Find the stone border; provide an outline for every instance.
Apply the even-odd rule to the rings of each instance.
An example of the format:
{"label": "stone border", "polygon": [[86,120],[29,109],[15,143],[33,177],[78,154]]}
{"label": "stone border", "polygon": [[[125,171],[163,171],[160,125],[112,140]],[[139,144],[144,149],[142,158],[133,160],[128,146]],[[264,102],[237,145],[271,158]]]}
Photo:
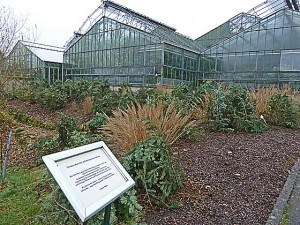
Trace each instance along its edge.
{"label": "stone border", "polygon": [[286,206],[290,197],[292,191],[297,177],[300,170],[300,157],[294,166],[293,166],[285,184],[277,200],[273,210],[272,211],[266,223],[266,225],[277,225],[279,224]]}

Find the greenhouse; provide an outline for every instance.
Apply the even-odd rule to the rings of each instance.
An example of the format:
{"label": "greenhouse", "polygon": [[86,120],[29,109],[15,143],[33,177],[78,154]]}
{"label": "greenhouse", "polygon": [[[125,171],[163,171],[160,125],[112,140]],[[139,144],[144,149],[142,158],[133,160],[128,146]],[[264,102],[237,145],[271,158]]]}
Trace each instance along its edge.
{"label": "greenhouse", "polygon": [[55,81],[68,79],[77,80],[83,79],[92,80],[107,80],[113,85],[127,83],[131,85],[144,86],[160,84],[169,84],[174,85],[185,83],[195,86],[207,80],[222,82],[229,85],[239,85],[253,87],[273,84],[277,85],[288,84],[299,89],[300,53],[300,14],[297,0],[267,0],[245,13],[238,14],[211,31],[194,40],[177,32],[176,29],[109,0],[103,0],[101,5],[89,15],[82,25],[67,42],[64,48],[60,48],[31,43],[19,42],[8,58],[23,57],[25,63],[29,69],[35,68],[34,75],[47,80],[50,84]]}
{"label": "greenhouse", "polygon": [[62,48],[56,47],[40,44],[29,42],[22,41],[18,41],[6,59],[5,64],[7,68],[13,68],[12,75],[20,79],[28,78],[32,79],[33,78],[43,79],[47,80],[50,84],[58,80],[62,80],[63,72],[62,73],[63,55],[64,49]]}
{"label": "greenhouse", "polygon": [[300,73],[300,14],[298,4],[294,1],[294,7],[286,1],[272,0],[263,3],[246,13],[237,16],[210,32],[199,38],[196,41],[207,48],[202,54],[206,58],[210,59],[209,64],[206,68],[202,68],[202,80],[210,80],[223,82],[229,85],[236,84],[250,87],[267,86],[271,84],[280,85],[286,84],[299,89]]}
{"label": "greenhouse", "polygon": [[201,49],[193,40],[178,33],[175,29],[164,24],[149,18],[134,11],[110,1],[103,1],[102,5],[88,17],[88,19],[69,41],[64,56],[64,62],[66,70],[66,78],[78,79],[101,80],[109,80],[111,84],[117,84],[125,82],[134,85],[146,85],[160,83],[160,82],[174,84],[182,82],[194,82],[197,77],[199,53]]}

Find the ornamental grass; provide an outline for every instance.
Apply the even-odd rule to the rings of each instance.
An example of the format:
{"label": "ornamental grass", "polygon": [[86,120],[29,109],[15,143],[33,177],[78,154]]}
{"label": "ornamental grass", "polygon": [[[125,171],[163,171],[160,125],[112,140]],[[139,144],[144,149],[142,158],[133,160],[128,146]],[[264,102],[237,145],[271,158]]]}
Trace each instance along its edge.
{"label": "ornamental grass", "polygon": [[176,109],[174,101],[166,106],[161,100],[153,105],[142,105],[138,103],[135,103],[123,110],[120,109],[113,112],[113,117],[107,117],[107,123],[103,128],[107,135],[108,140],[115,148],[120,150],[125,154],[137,144],[144,140],[149,136],[150,132],[156,132],[164,137],[169,145],[173,145],[177,140],[185,134],[195,125],[194,121],[191,121],[191,114],[183,115],[181,111]]}
{"label": "ornamental grass", "polygon": [[261,87],[256,90],[255,89],[251,89],[249,90],[249,94],[250,100],[256,103],[256,106],[255,113],[257,116],[264,115],[268,113],[269,109],[268,103],[271,98],[274,94],[285,94],[293,98],[295,91],[286,84],[284,85],[283,85],[282,89],[279,89],[272,85],[268,87]]}

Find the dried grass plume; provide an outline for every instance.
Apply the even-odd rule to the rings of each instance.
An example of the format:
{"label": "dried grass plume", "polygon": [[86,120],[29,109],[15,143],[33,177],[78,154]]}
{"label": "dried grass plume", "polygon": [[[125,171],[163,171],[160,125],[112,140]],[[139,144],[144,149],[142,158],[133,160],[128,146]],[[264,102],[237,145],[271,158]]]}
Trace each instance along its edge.
{"label": "dried grass plume", "polygon": [[114,111],[112,117],[107,117],[107,125],[103,127],[107,135],[108,141],[116,148],[123,151],[123,153],[127,153],[131,149],[137,144],[145,139],[149,134],[153,130],[164,136],[167,142],[171,145],[186,133],[190,128],[194,126],[194,121],[191,121],[191,115],[182,115],[181,111],[176,109],[174,101],[166,107],[163,103],[163,101],[159,101],[154,105],[141,105],[138,103],[133,104],[126,109]]}

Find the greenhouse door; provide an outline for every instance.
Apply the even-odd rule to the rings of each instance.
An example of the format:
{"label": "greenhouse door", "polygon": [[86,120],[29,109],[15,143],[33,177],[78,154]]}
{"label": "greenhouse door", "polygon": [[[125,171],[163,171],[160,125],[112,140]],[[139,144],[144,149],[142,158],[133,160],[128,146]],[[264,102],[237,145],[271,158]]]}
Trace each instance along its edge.
{"label": "greenhouse door", "polygon": [[58,67],[49,67],[47,72],[48,74],[47,73],[48,77],[47,75],[48,79],[48,83],[50,84],[52,84],[56,81],[59,80],[60,76],[60,71],[62,70]]}

